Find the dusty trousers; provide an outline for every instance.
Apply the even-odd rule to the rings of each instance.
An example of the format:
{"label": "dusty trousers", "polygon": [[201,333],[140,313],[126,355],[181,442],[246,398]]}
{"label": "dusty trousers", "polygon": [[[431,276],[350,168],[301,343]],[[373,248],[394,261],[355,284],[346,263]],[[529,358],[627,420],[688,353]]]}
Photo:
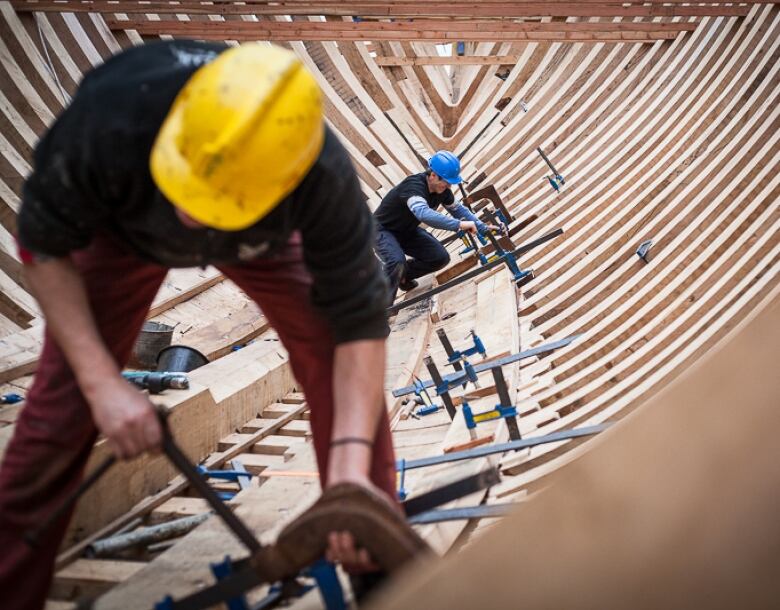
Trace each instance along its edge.
{"label": "dusty trousers", "polygon": [[[31,549],[23,539],[24,532],[42,522],[80,482],[97,434],[91,413],[63,354],[47,331],[37,371],[0,468],[0,606],[5,610],[36,610],[43,607],[52,578],[55,558],[72,514],[55,524],[37,549]],[[333,416],[333,368],[335,345],[324,319],[310,306],[309,289],[311,281],[304,264],[299,236],[294,236],[283,250],[274,256],[236,265],[220,266],[222,273],[244,290],[260,307],[290,354],[290,363],[310,407],[314,447],[323,486],[327,467]],[[145,261],[105,236],[99,236],[87,248],[70,255],[84,281],[92,313],[101,336],[120,367],[125,366],[145,317],[168,269]],[[395,498],[395,463],[388,418],[384,410],[374,442],[371,481]]]}

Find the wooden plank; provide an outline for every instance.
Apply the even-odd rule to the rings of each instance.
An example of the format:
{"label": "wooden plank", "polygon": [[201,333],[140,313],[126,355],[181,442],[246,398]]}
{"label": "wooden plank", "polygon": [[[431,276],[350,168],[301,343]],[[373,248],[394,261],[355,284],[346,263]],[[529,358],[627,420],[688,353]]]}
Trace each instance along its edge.
{"label": "wooden plank", "polygon": [[399,417],[403,400],[392,395],[394,388],[407,386],[413,381],[413,377],[420,366],[431,333],[430,302],[418,308],[411,308],[401,311],[392,322],[391,333],[386,347],[387,359],[385,377],[385,400],[391,422]]}
{"label": "wooden plank", "polygon": [[379,56],[375,57],[376,63],[381,66],[411,66],[434,65],[497,65],[516,64],[522,56],[518,55],[457,56],[459,55],[445,56],[418,55],[413,57]]}
{"label": "wooden plank", "polygon": [[[503,269],[500,273],[480,282],[476,285],[477,294],[475,330],[483,340],[490,355],[516,349],[519,344],[519,332],[516,311],[516,291],[507,271]],[[476,438],[494,437],[496,442],[501,442],[507,438],[506,427],[502,420],[480,424],[473,436],[466,427],[464,418],[459,412],[450,425],[441,444],[442,449],[471,442]],[[415,493],[421,493],[449,481],[475,474],[486,467],[491,461],[487,458],[474,460],[427,469],[423,480],[415,485]],[[436,550],[443,553],[451,546],[467,524],[463,522],[449,522],[422,527],[421,533]],[[477,399],[472,405],[476,413],[495,406],[495,398]],[[510,394],[513,398],[518,379],[515,370],[506,370],[505,377]],[[447,507],[456,507],[475,502],[475,495],[452,503]],[[496,319],[507,321],[503,324],[495,324]]]}
{"label": "wooden plank", "polygon": [[210,360],[222,357],[231,352],[233,347],[242,345],[264,333],[270,328],[270,324],[254,303],[250,301],[241,310],[231,316],[219,319],[205,327],[196,330],[186,335],[184,341],[187,345],[200,351]]}
{"label": "wooden plank", "polygon": [[485,2],[462,5],[445,2],[431,2],[423,4],[404,2],[378,4],[366,2],[322,3],[291,3],[269,4],[257,2],[246,3],[181,1],[176,3],[155,1],[147,2],[103,0],[80,1],[12,0],[11,5],[19,12],[38,11],[42,12],[57,11],[116,13],[136,13],[159,14],[174,13],[222,15],[286,15],[337,16],[351,17],[358,14],[364,20],[376,17],[443,17],[498,18],[521,17],[569,17],[713,16],[745,16],[750,7],[716,5],[704,6],[689,6],[649,4],[645,5],[623,6],[618,4],[562,3],[543,3]]}
{"label": "wooden plank", "polygon": [[526,41],[606,42],[641,41],[675,38],[679,32],[696,30],[696,23],[531,23],[470,22],[454,27],[449,23],[444,26],[434,21],[361,23],[337,22],[280,22],[266,21],[254,22],[232,21],[203,23],[194,21],[149,21],[142,19],[105,19],[111,30],[133,30],[143,35],[169,34],[194,36],[205,39],[250,39],[328,41],[398,40],[455,41],[466,39],[475,41],[521,40]]}

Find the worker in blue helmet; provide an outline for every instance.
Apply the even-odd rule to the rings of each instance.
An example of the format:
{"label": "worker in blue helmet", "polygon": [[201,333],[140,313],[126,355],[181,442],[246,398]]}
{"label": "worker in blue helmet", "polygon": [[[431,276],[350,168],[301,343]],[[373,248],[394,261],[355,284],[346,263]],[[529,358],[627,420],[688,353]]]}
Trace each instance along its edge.
{"label": "worker in blue helmet", "polygon": [[[477,219],[472,212],[456,201],[450,186],[462,183],[460,160],[451,151],[438,151],[429,160],[427,170],[407,177],[387,193],[374,214],[377,225],[377,253],[384,263],[385,272],[389,279],[393,302],[398,289],[408,291],[417,286],[416,279],[445,267],[450,261],[449,253],[439,241],[419,225],[424,224],[433,228],[455,231],[460,230],[474,234],[496,228]],[[442,205],[448,214],[437,212],[438,207]]]}

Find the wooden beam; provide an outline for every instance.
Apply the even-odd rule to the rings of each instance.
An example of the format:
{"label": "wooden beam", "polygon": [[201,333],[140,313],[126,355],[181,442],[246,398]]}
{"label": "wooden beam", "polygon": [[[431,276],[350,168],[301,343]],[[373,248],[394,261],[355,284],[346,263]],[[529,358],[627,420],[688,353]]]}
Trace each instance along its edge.
{"label": "wooden beam", "polygon": [[392,3],[350,2],[335,4],[318,2],[287,4],[216,2],[184,0],[178,2],[118,0],[12,0],[11,5],[19,12],[66,12],[135,13],[168,14],[173,13],[224,15],[257,15],[358,16],[362,19],[389,17],[441,17],[496,18],[501,19],[518,17],[601,17],[746,16],[750,10],[748,6],[727,5],[689,6],[650,4],[628,6],[606,3],[541,3],[489,2],[455,5],[448,2],[420,3]]}
{"label": "wooden beam", "polygon": [[143,35],[177,35],[203,39],[274,40],[365,41],[369,40],[428,41],[497,41],[502,40],[572,42],[613,42],[673,39],[678,32],[695,30],[697,23],[511,23],[478,21],[444,23],[432,21],[364,23],[336,22],[209,21],[205,22],[181,21],[150,21],[143,19],[107,19],[106,24],[113,30],[134,30]]}
{"label": "wooden beam", "polygon": [[516,64],[520,59],[521,55],[496,55],[494,56],[427,56],[405,57],[381,56],[375,58],[377,65],[384,66],[409,66],[432,65],[473,65]]}

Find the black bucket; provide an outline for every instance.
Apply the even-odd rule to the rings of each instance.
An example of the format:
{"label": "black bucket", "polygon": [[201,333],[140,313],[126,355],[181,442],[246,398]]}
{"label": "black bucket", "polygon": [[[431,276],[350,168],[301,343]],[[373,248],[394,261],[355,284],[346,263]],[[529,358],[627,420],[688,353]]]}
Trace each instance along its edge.
{"label": "black bucket", "polygon": [[131,364],[140,368],[147,369],[154,369],[156,365],[158,354],[165,348],[171,344],[174,327],[165,324],[149,321],[145,321],[134,346],[132,355]]}
{"label": "black bucket", "polygon": [[198,368],[208,363],[207,357],[197,350],[185,345],[172,345],[161,350],[157,357],[157,371],[174,372],[188,372]]}

